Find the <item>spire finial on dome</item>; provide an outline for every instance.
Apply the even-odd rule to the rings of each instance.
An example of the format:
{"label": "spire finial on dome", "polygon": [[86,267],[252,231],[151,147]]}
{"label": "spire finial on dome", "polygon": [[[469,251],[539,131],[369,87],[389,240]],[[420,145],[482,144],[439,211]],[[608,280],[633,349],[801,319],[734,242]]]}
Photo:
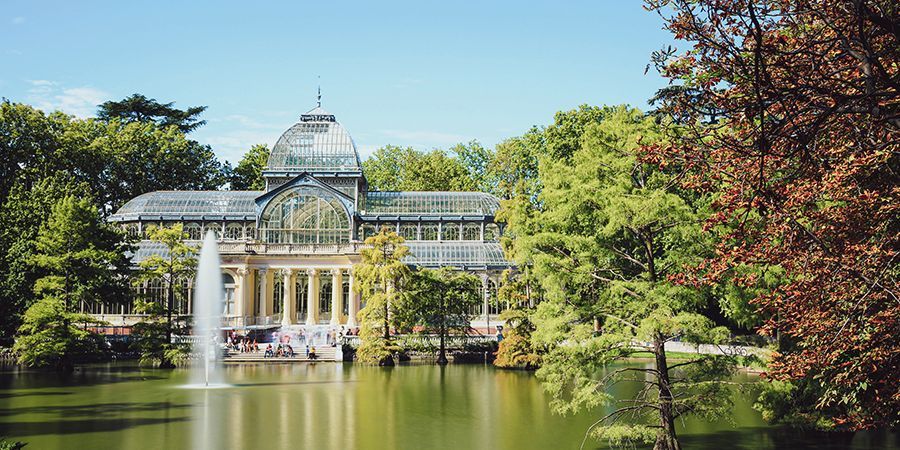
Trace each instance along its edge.
{"label": "spire finial on dome", "polygon": [[317,96],[317,107],[321,107],[321,87],[320,76],[318,76],[319,81],[318,85]]}

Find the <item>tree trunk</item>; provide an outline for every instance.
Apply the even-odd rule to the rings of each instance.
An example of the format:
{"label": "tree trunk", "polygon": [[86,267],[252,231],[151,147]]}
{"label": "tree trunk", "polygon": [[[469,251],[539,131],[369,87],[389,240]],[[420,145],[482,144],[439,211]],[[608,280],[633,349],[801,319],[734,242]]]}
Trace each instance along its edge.
{"label": "tree trunk", "polygon": [[159,368],[174,368],[175,366],[167,357],[165,351],[171,346],[172,340],[172,315],[174,295],[174,283],[173,274],[170,273],[167,287],[166,318],[166,339],[161,351]]}
{"label": "tree trunk", "polygon": [[664,346],[665,342],[662,337],[658,337],[653,343],[656,362],[656,368],[658,372],[659,406],[660,427],[654,447],[654,450],[682,450],[677,438],[674,420],[673,401],[672,394],[670,388],[670,383],[666,357]]}
{"label": "tree trunk", "polygon": [[446,356],[446,347],[445,338],[446,330],[443,324],[440,329],[439,344],[439,355],[437,360],[437,364],[442,365],[449,364]]}
{"label": "tree trunk", "polygon": [[70,353],[71,341],[70,334],[69,307],[70,303],[69,292],[69,278],[68,271],[65,272],[64,290],[64,294],[63,298],[64,306],[63,330],[62,331],[64,346],[63,352],[57,360],[56,369],[57,372],[72,372],[74,369],[74,365]]}

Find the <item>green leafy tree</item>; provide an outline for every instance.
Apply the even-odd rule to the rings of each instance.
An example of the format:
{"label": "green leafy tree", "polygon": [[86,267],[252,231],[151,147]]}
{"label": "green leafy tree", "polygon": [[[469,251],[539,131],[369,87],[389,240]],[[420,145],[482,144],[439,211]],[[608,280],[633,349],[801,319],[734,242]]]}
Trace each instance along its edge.
{"label": "green leafy tree", "polygon": [[502,199],[511,199],[518,196],[524,199],[532,199],[539,191],[539,159],[544,151],[544,139],[543,132],[535,127],[521,137],[515,137],[507,139],[498,144],[488,165],[488,177],[496,185],[490,190]]}
{"label": "green leafy tree", "polygon": [[499,343],[494,366],[506,369],[515,369],[536,370],[540,365],[541,357],[532,342],[531,336],[534,331],[534,325],[530,316],[533,311],[529,281],[527,273],[516,275],[507,269],[502,275],[497,292],[497,301],[501,304],[511,305],[501,313],[500,319],[504,321],[506,326],[503,330],[503,340]]}
{"label": "green leafy tree", "polygon": [[403,168],[407,162],[417,157],[418,153],[410,147],[405,148],[391,145],[387,145],[378,149],[368,158],[363,163],[363,169],[370,189],[382,191],[395,191],[402,190],[402,182]]}
{"label": "green leafy tree", "polygon": [[27,444],[23,442],[19,441],[11,441],[4,438],[0,438],[0,450],[20,450],[24,448]]}
{"label": "green leafy tree", "polygon": [[402,177],[401,190],[418,191],[472,191],[477,189],[476,182],[461,161],[440,150],[434,150],[422,154],[417,158],[408,161],[403,170]]}
{"label": "green leafy tree", "polygon": [[188,139],[175,127],[162,128],[153,123],[137,122],[125,123],[114,120],[106,124],[95,123],[91,125],[100,128],[93,131],[97,134],[89,141],[88,149],[100,159],[93,164],[103,164],[103,173],[93,177],[89,181],[103,197],[98,200],[112,212],[127,201],[143,193],[158,190],[205,190],[216,189],[224,183],[221,165],[210,147]]}
{"label": "green leafy tree", "polygon": [[89,193],[105,216],[135,196],[155,190],[190,189],[217,189],[222,183],[221,167],[210,148],[187,139],[176,127],[162,128],[154,122],[140,122],[124,123],[117,119],[105,122],[92,119],[82,120],[57,112],[46,114],[30,106],[3,101],[0,105],[0,228],[0,327],[3,341],[11,342],[25,309],[34,302],[33,283],[41,275],[29,263],[39,228],[46,220],[54,203],[71,192],[80,196]]}
{"label": "green leafy tree", "polygon": [[179,288],[182,281],[192,278],[196,269],[196,249],[184,242],[188,237],[180,223],[169,227],[149,226],[146,231],[148,239],[153,242],[161,243],[166,250],[161,254],[152,255],[139,263],[139,272],[135,279],[137,284],[155,281],[161,282],[166,291],[163,303],[141,299],[137,304],[138,312],[148,315],[143,321],[135,325],[135,333],[138,337],[138,346],[141,352],[143,361],[155,363],[164,368],[173,368],[183,354],[183,349],[180,345],[173,343],[173,334],[178,333],[185,334],[187,323],[173,319],[176,301],[185,301],[183,290]]}
{"label": "green leafy tree", "polygon": [[121,233],[104,222],[90,199],[67,195],[54,205],[50,216],[39,231],[32,263],[44,273],[35,283],[34,291],[41,298],[27,310],[14,347],[19,354],[21,363],[32,366],[53,366],[58,370],[72,370],[74,356],[95,350],[96,341],[85,325],[96,322],[82,312],[88,304],[100,302],[111,303],[123,301],[128,296],[127,279],[129,264],[125,254],[128,247]]}
{"label": "green leafy tree", "polygon": [[[659,125],[636,110],[620,107],[605,110],[603,121],[586,126],[579,147],[569,159],[547,158],[541,160],[540,176],[543,187],[534,212],[520,216],[513,211],[509,217],[510,226],[519,230],[513,248],[516,258],[533,262],[536,278],[542,280],[546,296],[532,317],[535,325],[532,341],[547,350],[537,374],[552,397],[551,407],[564,414],[603,405],[613,405],[612,412],[598,419],[587,434],[619,446],[637,442],[653,443],[657,450],[679,449],[675,421],[686,415],[712,416],[727,409],[729,401],[728,390],[720,381],[731,373],[734,363],[729,357],[705,356],[672,365],[667,358],[665,343],[672,340],[713,343],[722,342],[729,334],[700,313],[708,304],[705,293],[672,281],[685,265],[696,264],[707,247],[703,241],[699,214],[677,186],[675,173],[642,163],[635,155],[641,143],[660,139]],[[636,396],[624,404],[615,402],[606,387],[619,382],[643,383]],[[654,356],[651,366],[610,369],[608,365],[639,351],[648,351]]]}
{"label": "green leafy tree", "polygon": [[418,323],[423,326],[423,332],[439,335],[439,343],[437,364],[444,365],[448,363],[446,355],[446,338],[453,334],[466,334],[470,329],[471,308],[480,302],[480,280],[473,275],[447,267],[438,270],[422,269],[415,272],[408,286],[417,312]]}
{"label": "green leafy tree", "polygon": [[265,180],[262,175],[262,171],[266,168],[270,152],[269,148],[264,143],[252,146],[230,173],[228,178],[231,190],[261,190],[265,189]]}
{"label": "green leafy tree", "polygon": [[42,276],[42,270],[32,263],[36,249],[37,237],[41,225],[47,221],[56,202],[68,194],[84,196],[90,191],[86,184],[75,182],[72,177],[61,171],[26,187],[25,180],[17,180],[6,200],[0,207],[0,264],[5,269],[0,272],[0,329],[5,342],[11,345],[13,336],[21,323],[21,317],[27,307],[31,306],[36,299],[33,289],[36,280]]}
{"label": "green leafy tree", "polygon": [[370,189],[386,191],[404,190],[409,191],[471,191],[478,189],[478,183],[470,170],[461,159],[452,156],[442,150],[434,150],[427,152],[421,152],[408,147],[404,148],[388,145],[377,150],[370,158],[362,163]]}
{"label": "green leafy tree", "polygon": [[160,103],[156,100],[137,93],[118,101],[108,101],[98,106],[98,118],[105,121],[112,121],[116,119],[125,122],[151,122],[162,127],[175,126],[183,133],[189,133],[205,124],[206,120],[200,120],[199,116],[208,108],[204,106],[190,107],[183,110],[174,107],[174,102]]}
{"label": "green leafy tree", "polygon": [[483,192],[493,192],[494,188],[494,181],[492,178],[492,174],[489,169],[491,162],[494,158],[493,152],[483,147],[476,139],[465,144],[461,143],[454,146],[449,149],[450,153],[454,155],[459,162],[461,166],[467,170],[469,178],[473,181],[474,189]]}
{"label": "green leafy tree", "polygon": [[403,309],[407,298],[407,292],[402,288],[410,280],[411,270],[402,260],[409,252],[408,246],[403,245],[404,239],[395,233],[383,228],[378,234],[365,239],[366,247],[361,250],[361,262],[353,267],[353,275],[356,281],[353,288],[361,293],[366,306],[359,312],[360,332],[360,345],[357,351],[357,359],[364,363],[390,366],[394,364],[393,353],[400,350],[393,341],[391,334],[391,328],[395,321],[398,310]]}

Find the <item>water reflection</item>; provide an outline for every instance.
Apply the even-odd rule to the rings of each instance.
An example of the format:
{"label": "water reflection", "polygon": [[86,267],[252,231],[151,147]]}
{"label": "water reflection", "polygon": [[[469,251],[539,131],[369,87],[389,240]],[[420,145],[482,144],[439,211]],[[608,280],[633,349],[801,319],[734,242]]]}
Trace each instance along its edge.
{"label": "water reflection", "polygon": [[[327,363],[283,365],[240,365],[227,367],[224,373],[232,388],[205,391],[177,389],[186,381],[187,373],[106,366],[84,371],[80,376],[83,386],[47,373],[5,371],[0,374],[0,434],[31,443],[29,448],[54,449],[85,448],[142,449],[146,448],[199,449],[261,448],[372,449],[415,448],[451,449],[468,448],[513,448],[517,449],[578,448],[585,429],[599,412],[565,418],[550,414],[545,395],[531,373],[504,372],[478,365],[441,367],[425,365],[389,369]],[[815,433],[809,434],[765,426],[746,398],[738,398],[731,419],[710,423],[692,419],[678,425],[686,448],[780,449],[809,448],[900,448],[896,433],[861,433],[845,441]],[[616,385],[614,394],[628,396],[637,386]],[[741,375],[735,381],[753,381],[748,376]]]}

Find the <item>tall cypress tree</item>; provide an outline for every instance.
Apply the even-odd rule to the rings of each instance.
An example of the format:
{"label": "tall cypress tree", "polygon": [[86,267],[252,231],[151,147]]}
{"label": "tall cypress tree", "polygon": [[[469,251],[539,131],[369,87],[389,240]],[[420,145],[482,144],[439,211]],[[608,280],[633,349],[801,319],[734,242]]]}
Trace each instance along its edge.
{"label": "tall cypress tree", "polygon": [[91,303],[100,302],[112,303],[122,301],[128,296],[127,278],[129,262],[125,254],[128,247],[121,233],[104,222],[92,200],[68,195],[59,200],[53,207],[50,217],[40,228],[31,262],[43,275],[34,283],[34,292],[40,299],[27,310],[14,347],[22,364],[33,366],[52,366],[61,371],[72,370],[75,356],[96,351],[96,342],[86,325],[97,322],[90,316],[83,313]]}

